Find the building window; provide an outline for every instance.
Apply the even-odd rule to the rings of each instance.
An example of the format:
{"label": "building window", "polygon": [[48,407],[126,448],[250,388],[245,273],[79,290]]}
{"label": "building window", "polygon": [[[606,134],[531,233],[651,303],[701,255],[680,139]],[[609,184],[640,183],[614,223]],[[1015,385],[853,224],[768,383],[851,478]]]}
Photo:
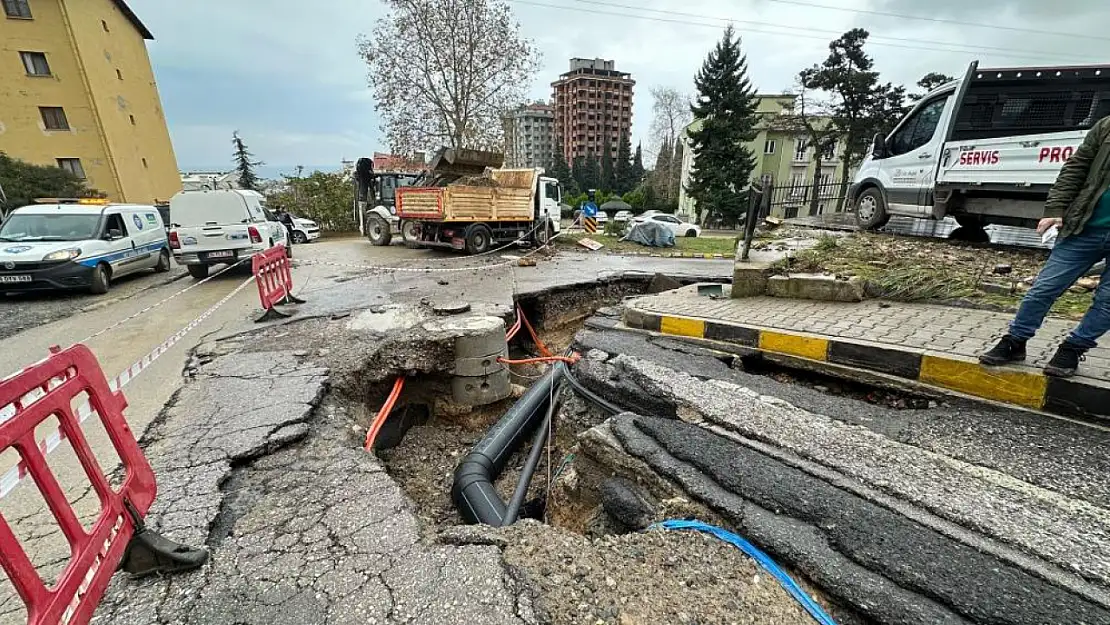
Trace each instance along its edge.
{"label": "building window", "polygon": [[45,54],[40,52],[32,52],[24,51],[20,53],[27,75],[32,76],[50,76],[51,72]]}
{"label": "building window", "polygon": [[28,0],[2,0],[5,13],[7,17],[12,18],[31,19],[32,17]]}
{"label": "building window", "polygon": [[63,108],[59,107],[39,107],[45,129],[50,130],[69,130],[70,128]]}
{"label": "building window", "polygon": [[142,160],[143,167],[146,168],[148,167],[148,163],[146,158],[142,158],[141,160]]}
{"label": "building window", "polygon": [[825,146],[823,154],[823,159],[827,161],[835,160],[836,156],[836,147],[837,147],[835,142],[832,142]]}
{"label": "building window", "polygon": [[60,168],[69,172],[81,180],[87,179],[85,173],[79,158],[57,158],[57,163]]}
{"label": "building window", "polygon": [[765,143],[765,148],[764,153],[770,155],[776,153],[777,144],[777,140],[767,140]]}
{"label": "building window", "polygon": [[132,126],[136,125],[136,120],[134,115],[129,115],[129,119]]}
{"label": "building window", "polygon": [[794,161],[799,162],[804,162],[806,159],[806,154],[808,147],[807,141],[803,138],[799,138],[795,140]]}
{"label": "building window", "polygon": [[105,20],[101,20],[102,27],[105,33],[106,32],[110,32],[109,26]]}
{"label": "building window", "polygon": [[123,76],[122,75],[121,70],[117,69],[116,68],[117,79],[122,81],[123,80]]}

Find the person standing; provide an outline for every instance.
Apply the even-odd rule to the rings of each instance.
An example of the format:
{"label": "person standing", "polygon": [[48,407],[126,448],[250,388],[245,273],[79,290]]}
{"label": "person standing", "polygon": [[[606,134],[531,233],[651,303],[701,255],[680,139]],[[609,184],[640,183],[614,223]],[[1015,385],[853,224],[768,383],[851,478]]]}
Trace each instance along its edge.
{"label": "person standing", "polygon": [[[994,348],[980,356],[980,363],[991,366],[1025,361],[1027,341],[1033,337],[1057,299],[1096,264],[1110,256],[1110,116],[1097,122],[1063,167],[1049,194],[1045,207],[1045,217],[1039,222],[1037,230],[1042,234],[1054,227],[1059,228],[1058,240],[1040,274],[1024,297],[1007,333]],[[1057,377],[1074,376],[1085,355],[1110,328],[1110,262],[1108,268],[1103,273],[1093,303],[1081,321],[1060,346],[1044,370],[1046,375]]]}

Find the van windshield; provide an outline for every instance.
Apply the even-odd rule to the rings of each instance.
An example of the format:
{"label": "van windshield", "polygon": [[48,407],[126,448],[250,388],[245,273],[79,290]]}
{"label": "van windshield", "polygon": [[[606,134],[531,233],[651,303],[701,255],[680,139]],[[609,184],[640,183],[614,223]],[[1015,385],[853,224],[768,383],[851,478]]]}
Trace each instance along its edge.
{"label": "van windshield", "polygon": [[0,242],[33,241],[76,241],[96,238],[96,232],[100,219],[100,214],[25,214],[15,213],[8,218],[0,229]]}

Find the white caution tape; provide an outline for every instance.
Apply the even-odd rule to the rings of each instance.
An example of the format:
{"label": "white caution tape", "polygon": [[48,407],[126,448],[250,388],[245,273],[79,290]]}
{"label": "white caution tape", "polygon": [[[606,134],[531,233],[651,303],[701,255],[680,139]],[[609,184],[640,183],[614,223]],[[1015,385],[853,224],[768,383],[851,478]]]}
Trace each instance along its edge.
{"label": "white caution tape", "polygon": [[[223,298],[206,310],[198,317],[164,341],[114,378],[109,381],[109,388],[114,392],[122,389],[189,333],[255,280],[252,276]],[[23,461],[17,465],[0,477],[0,500],[8,495],[28,473]],[[59,447],[65,438],[64,432],[58,429],[40,441],[38,446],[43,455],[47,455]],[[87,401],[78,406],[76,416],[80,424],[96,413]],[[6,406],[0,414],[0,424],[15,415],[14,407]],[[24,397],[28,405],[46,394],[40,389]],[[56,379],[50,382],[49,388],[53,388],[64,381]]]}

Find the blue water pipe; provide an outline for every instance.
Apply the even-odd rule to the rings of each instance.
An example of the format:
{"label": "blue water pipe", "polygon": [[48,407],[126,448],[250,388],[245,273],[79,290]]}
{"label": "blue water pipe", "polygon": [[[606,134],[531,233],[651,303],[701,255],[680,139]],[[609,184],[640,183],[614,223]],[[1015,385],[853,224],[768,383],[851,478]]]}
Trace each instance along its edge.
{"label": "blue water pipe", "polygon": [[837,625],[835,621],[767,554],[744,538],[727,530],[698,521],[676,520],[667,520],[657,525],[669,530],[692,530],[709,534],[736,547],[753,559],[765,570],[772,575],[789,594],[821,625]]}

